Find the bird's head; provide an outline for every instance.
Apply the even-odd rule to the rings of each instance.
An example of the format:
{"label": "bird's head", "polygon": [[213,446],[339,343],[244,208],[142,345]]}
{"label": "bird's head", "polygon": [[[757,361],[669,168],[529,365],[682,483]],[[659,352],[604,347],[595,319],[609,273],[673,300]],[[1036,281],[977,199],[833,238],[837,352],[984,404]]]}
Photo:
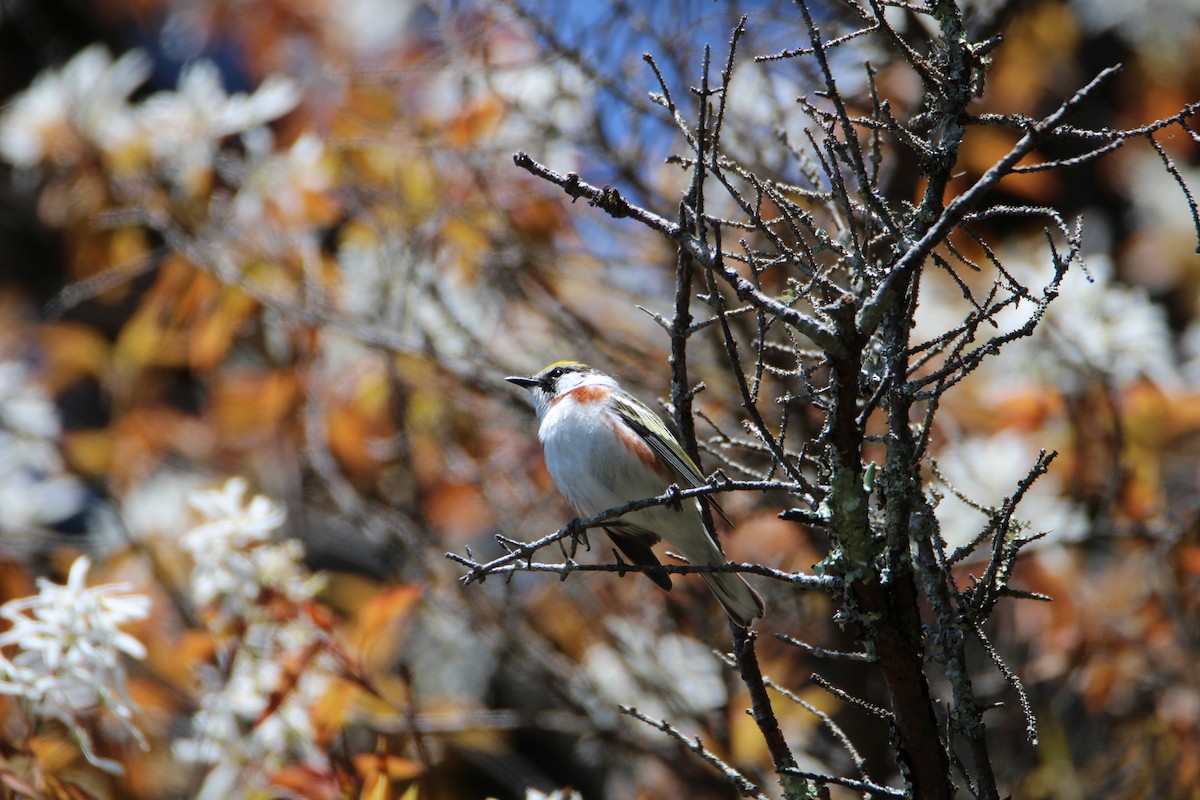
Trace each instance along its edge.
{"label": "bird's head", "polygon": [[579,362],[569,361],[558,361],[547,366],[532,376],[509,376],[505,380],[528,389],[532,392],[539,418],[555,399],[581,387],[592,386],[617,389],[617,383],[611,376]]}

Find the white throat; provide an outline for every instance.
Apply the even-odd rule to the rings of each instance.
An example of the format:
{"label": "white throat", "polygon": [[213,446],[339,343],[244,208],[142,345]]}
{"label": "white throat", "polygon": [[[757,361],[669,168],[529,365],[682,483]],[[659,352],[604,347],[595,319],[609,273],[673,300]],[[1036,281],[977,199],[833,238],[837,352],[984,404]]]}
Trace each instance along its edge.
{"label": "white throat", "polygon": [[553,394],[540,390],[534,391],[534,396],[537,415],[540,420],[544,419],[546,414],[552,406],[554,401],[573,391],[582,387],[602,387],[613,390],[620,390],[619,385],[615,379],[606,374],[591,372],[573,372],[564,374],[557,380]]}

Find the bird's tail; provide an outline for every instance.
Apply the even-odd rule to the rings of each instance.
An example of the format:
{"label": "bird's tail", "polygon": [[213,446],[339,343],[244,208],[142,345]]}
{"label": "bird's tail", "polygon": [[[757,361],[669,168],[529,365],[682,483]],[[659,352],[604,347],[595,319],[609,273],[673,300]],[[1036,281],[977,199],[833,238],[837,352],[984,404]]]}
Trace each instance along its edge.
{"label": "bird's tail", "polygon": [[744,579],[740,574],[728,572],[721,573],[701,573],[702,578],[710,588],[730,618],[740,626],[747,627],[754,618],[762,617],[765,612],[765,606],[761,597]]}
{"label": "bird's tail", "polygon": [[[638,527],[648,531],[661,531],[668,543],[678,549],[687,562],[694,566],[721,566],[729,563],[716,540],[710,536],[701,520],[699,506],[696,502],[695,512],[647,510],[637,522]],[[752,620],[765,614],[765,606],[761,597],[740,574],[733,572],[701,572],[700,577],[705,581],[732,621],[743,627],[748,627]]]}

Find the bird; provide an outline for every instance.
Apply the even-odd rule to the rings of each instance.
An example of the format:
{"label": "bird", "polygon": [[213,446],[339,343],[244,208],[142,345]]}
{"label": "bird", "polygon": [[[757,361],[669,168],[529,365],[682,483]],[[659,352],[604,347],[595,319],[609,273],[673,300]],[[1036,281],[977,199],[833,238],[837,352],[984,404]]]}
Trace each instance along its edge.
{"label": "bird", "polygon": [[[582,518],[638,500],[661,496],[672,484],[685,489],[707,485],[704,476],[659,416],[621,387],[614,377],[577,361],[557,361],[531,376],[509,376],[505,380],[531,391],[539,423],[539,435],[548,472],[563,496]],[[652,547],[663,538],[695,566],[715,566],[729,563],[714,535],[704,523],[699,498],[691,498],[674,505],[662,505],[631,511],[603,525],[609,538],[634,565],[660,566]],[[699,573],[731,620],[744,629],[766,612],[763,600],[741,575],[733,572],[703,572]],[[646,572],[651,580],[668,592],[673,585],[669,575],[662,572]]]}

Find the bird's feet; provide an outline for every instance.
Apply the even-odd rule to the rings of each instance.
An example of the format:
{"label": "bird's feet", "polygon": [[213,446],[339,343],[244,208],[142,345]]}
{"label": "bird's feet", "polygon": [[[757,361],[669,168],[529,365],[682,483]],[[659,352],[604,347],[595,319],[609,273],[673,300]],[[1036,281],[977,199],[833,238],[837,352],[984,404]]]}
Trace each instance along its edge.
{"label": "bird's feet", "polygon": [[[566,536],[559,540],[560,547],[565,558],[574,558],[581,543],[586,551],[590,551],[590,544],[587,537],[587,529],[581,527],[582,519],[574,518],[566,527]],[[569,539],[569,545],[565,544]]]}

